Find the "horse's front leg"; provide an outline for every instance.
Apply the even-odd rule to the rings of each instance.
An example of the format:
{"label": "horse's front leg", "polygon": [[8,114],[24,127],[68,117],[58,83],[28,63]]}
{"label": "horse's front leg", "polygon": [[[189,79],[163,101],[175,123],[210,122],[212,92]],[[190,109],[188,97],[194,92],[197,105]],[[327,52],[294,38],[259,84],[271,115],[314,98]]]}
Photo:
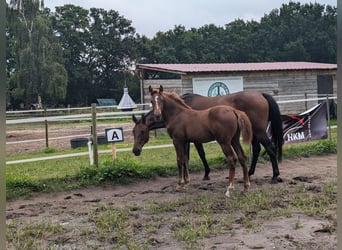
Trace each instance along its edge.
{"label": "horse's front leg", "polygon": [[177,185],[176,190],[179,190],[183,188],[184,184],[184,174],[185,168],[184,170],[185,164],[185,158],[186,160],[185,153],[186,153],[184,149],[186,149],[185,148],[184,144],[183,144],[176,141],[173,142],[175,147],[177,157],[178,173],[178,181]]}

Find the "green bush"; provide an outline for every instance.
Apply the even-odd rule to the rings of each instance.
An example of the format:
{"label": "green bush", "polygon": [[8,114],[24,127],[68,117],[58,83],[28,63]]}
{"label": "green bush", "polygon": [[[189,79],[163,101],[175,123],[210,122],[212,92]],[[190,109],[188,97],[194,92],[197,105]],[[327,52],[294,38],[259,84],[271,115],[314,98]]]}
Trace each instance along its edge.
{"label": "green bush", "polygon": [[285,159],[289,159],[299,157],[309,157],[315,155],[319,155],[336,154],[337,152],[337,141],[332,139],[333,140],[325,139],[327,140],[322,140],[304,143],[294,144],[285,145],[284,147],[283,154],[283,158]]}
{"label": "green bush", "polygon": [[98,168],[94,166],[90,166],[81,168],[79,174],[79,179],[85,182],[96,183],[112,182],[119,183],[125,183],[131,180],[140,178],[144,179],[154,177],[161,174],[159,167],[154,170],[150,168],[142,166],[136,161],[129,158],[121,158],[123,159],[108,160],[100,164]]}
{"label": "green bush", "polygon": [[7,198],[12,198],[23,195],[27,195],[33,192],[39,192],[44,191],[45,187],[43,183],[42,184],[39,180],[31,179],[26,176],[16,176],[11,175],[7,176],[6,184],[7,194]]}

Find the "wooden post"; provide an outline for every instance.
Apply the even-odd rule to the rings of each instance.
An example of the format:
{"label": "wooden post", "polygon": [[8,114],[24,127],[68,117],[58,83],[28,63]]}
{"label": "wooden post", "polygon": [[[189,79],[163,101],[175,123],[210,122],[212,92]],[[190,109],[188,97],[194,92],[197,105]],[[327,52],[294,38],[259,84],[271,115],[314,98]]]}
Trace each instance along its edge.
{"label": "wooden post", "polygon": [[112,159],[115,160],[117,156],[116,151],[116,143],[112,143]]}
{"label": "wooden post", "polygon": [[332,139],[331,132],[330,115],[330,111],[329,102],[329,96],[327,93],[326,98],[327,111],[327,115],[328,131],[328,138],[331,140]]}
{"label": "wooden post", "polygon": [[[110,143],[112,144],[111,149],[112,147],[112,160],[115,160],[117,157],[116,147],[116,143],[114,142]],[[113,128],[117,127],[116,126],[116,124],[113,124]]]}
{"label": "wooden post", "polygon": [[96,130],[97,130],[96,109],[96,103],[92,103],[92,131],[93,147],[94,163],[97,168],[98,166],[98,149],[97,134]]}
{"label": "wooden post", "polygon": [[[46,119],[45,120],[45,138],[46,148],[50,147],[49,146],[48,137],[48,123]],[[46,118],[47,114],[47,110],[45,106],[44,108],[44,115]]]}
{"label": "wooden post", "polygon": [[305,97],[305,112],[308,108],[307,107],[307,100],[306,102],[307,98],[307,92],[304,93]]}

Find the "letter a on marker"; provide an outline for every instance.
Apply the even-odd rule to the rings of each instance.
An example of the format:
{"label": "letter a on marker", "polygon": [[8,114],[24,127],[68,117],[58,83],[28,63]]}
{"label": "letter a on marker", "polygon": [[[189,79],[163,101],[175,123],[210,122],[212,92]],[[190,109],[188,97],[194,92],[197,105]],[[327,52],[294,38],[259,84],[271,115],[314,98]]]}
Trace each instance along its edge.
{"label": "letter a on marker", "polygon": [[117,133],[115,132],[117,131],[113,131],[113,133],[112,140],[116,140],[115,139],[119,140],[120,139]]}

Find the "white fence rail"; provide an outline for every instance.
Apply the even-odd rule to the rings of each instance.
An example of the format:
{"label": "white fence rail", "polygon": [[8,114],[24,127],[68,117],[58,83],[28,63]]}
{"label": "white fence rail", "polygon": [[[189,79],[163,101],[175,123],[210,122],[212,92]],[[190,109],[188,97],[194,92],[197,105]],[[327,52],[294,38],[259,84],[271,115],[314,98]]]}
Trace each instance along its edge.
{"label": "white fence rail", "polygon": [[[36,123],[48,121],[48,122],[55,121],[62,121],[83,120],[90,120],[92,119],[91,114],[79,114],[77,115],[70,115],[56,116],[36,117],[28,118],[16,119],[6,120],[6,125],[16,124],[29,123]],[[128,117],[134,114],[136,114],[134,115],[146,113],[148,111],[132,111],[124,112],[121,111],[117,112],[109,112],[97,113],[97,118],[100,119],[105,119],[109,117],[112,118],[119,119]]]}
{"label": "white fence rail", "polygon": [[[43,157],[26,159],[17,160],[11,161],[7,161],[6,164],[7,165],[24,163],[40,161],[48,160],[52,160],[66,158],[82,156],[85,156],[89,154],[89,152],[81,152],[79,153],[74,153],[59,155]],[[150,146],[146,146],[145,145],[144,150],[152,149],[161,148],[173,147],[173,144],[165,144],[163,145]],[[131,148],[122,148],[115,150],[118,152],[125,152],[130,151],[133,149]],[[105,153],[109,154],[112,153],[112,150],[101,150],[97,153],[101,154]]]}

